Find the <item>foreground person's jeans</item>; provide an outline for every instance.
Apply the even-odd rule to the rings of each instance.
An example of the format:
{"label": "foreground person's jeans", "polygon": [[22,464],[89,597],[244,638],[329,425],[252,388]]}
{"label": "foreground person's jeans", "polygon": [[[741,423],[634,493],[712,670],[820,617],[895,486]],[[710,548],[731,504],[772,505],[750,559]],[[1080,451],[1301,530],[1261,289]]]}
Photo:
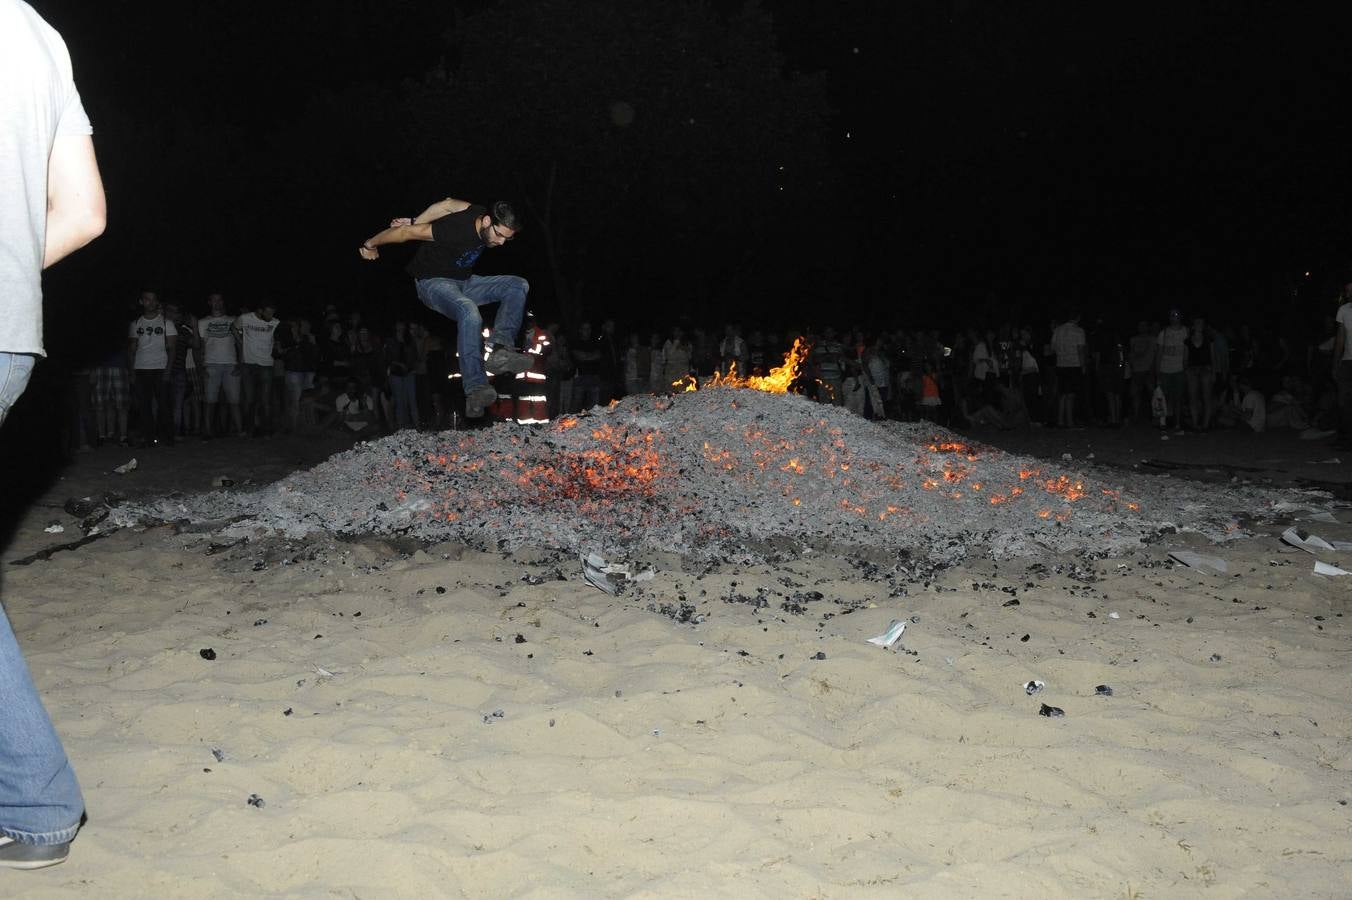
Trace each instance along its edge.
{"label": "foreground person's jeans", "polygon": [[0,426],[2,426],[11,408],[26,388],[36,361],[35,355],[4,352],[0,352]]}
{"label": "foreground person's jeans", "polygon": [[458,331],[457,344],[463,388],[466,394],[487,382],[481,336],[483,326],[479,306],[499,302],[490,343],[516,349],[529,287],[526,279],[514,275],[483,276],[473,275],[469,279],[429,278],[415,280],[418,297],[424,305],[456,322]]}
{"label": "foreground person's jeans", "polygon": [[[78,783],[35,688],[6,615],[0,609],[0,833],[22,843],[55,844],[70,841],[76,833],[84,806]],[[33,355],[0,353],[0,425],[26,386],[36,360]]]}

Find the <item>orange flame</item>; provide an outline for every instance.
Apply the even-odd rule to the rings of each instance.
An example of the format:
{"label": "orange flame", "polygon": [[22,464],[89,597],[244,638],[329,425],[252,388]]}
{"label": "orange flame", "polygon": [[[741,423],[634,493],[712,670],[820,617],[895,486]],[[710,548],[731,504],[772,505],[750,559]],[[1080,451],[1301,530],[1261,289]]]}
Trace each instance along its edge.
{"label": "orange flame", "polygon": [[811,347],[802,336],[796,338],[792,347],[785,355],[783,363],[764,376],[753,375],[744,377],[738,374],[734,363],[727,374],[717,373],[702,386],[690,375],[672,384],[678,392],[691,392],[703,387],[743,388],[772,393],[787,393],[790,387],[799,376]]}

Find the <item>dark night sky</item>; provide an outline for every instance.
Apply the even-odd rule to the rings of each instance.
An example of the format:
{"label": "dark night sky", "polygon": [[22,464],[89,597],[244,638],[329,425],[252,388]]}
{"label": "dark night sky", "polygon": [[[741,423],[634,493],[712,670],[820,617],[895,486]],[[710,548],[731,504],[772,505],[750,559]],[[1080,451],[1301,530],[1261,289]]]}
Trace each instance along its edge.
{"label": "dark night sky", "polygon": [[[829,144],[839,187],[804,202],[804,249],[833,255],[842,286],[876,304],[906,300],[922,319],[935,297],[1034,316],[1069,302],[1107,309],[1169,301],[1215,309],[1266,308],[1307,268],[1320,286],[1349,262],[1349,63],[1344,24],[1286,4],[1279,13],[1218,3],[1158,5],[843,2],[811,4],[767,1],[791,68],[826,72],[836,115]],[[266,167],[267,159],[248,157],[252,142],[326,90],[417,76],[436,64],[457,16],[449,3],[390,0],[376,6],[343,2],[243,3],[177,7],[169,18],[158,4],[37,0],[33,5],[62,31],[71,47],[82,92],[100,133],[115,227],[131,193],[148,186],[119,182],[117,161],[107,158],[119,135],[230,128],[241,140],[242,166]],[[224,240],[214,229],[240,215],[289,216],[293,210],[226,211],[197,208],[185,197],[181,235],[193,242]],[[303,246],[257,248],[257,252],[304,261]],[[83,268],[116,264],[91,250]]]}

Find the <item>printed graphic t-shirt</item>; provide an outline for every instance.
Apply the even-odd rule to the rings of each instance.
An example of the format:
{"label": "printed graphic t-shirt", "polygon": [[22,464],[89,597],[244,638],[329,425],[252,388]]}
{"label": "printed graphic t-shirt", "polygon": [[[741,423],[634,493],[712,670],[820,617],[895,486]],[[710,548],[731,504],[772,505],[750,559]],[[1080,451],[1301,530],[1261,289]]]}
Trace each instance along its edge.
{"label": "printed graphic t-shirt", "polygon": [[235,338],[232,332],[233,318],[225,315],[211,316],[198,320],[198,332],[203,342],[204,352],[204,361],[206,365],[234,364],[238,362]]}
{"label": "printed graphic t-shirt", "polygon": [[135,370],[162,370],[168,368],[167,337],[177,337],[177,330],[173,322],[167,322],[161,313],[153,318],[140,317],[129,325],[128,337],[136,341],[134,364]]}
{"label": "printed graphic t-shirt", "polygon": [[280,321],[275,317],[269,321],[265,321],[254,312],[248,312],[238,317],[236,325],[243,337],[243,363],[250,365],[273,365],[273,335]]}
{"label": "printed graphic t-shirt", "polygon": [[470,278],[474,264],[486,246],[476,230],[477,219],[489,213],[485,207],[471,204],[465,211],[448,215],[432,223],[433,241],[419,243],[418,250],[406,270],[416,279],[439,277],[461,280]]}

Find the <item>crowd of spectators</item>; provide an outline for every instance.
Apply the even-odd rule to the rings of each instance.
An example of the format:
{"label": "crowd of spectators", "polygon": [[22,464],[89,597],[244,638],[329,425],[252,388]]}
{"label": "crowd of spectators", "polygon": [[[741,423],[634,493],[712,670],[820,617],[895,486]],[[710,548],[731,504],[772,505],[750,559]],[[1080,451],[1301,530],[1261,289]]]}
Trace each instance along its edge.
{"label": "crowd of spectators", "polygon": [[[797,336],[811,349],[791,390],[870,418],[929,419],[946,426],[973,429],[1112,427],[1147,423],[1173,433],[1229,428],[1253,430],[1292,429],[1308,437],[1333,437],[1339,412],[1333,355],[1337,325],[1331,305],[1323,334],[1303,347],[1243,323],[1214,323],[1176,309],[1128,327],[1099,317],[1085,324],[1073,313],[1037,325],[1008,322],[982,329],[762,328],[727,322],[708,328],[686,322],[659,329],[624,327],[612,319],[565,328],[528,319],[525,349],[536,351],[548,418],[575,413],[629,394],[674,391],[720,374],[761,375],[782,364]],[[319,317],[287,316],[269,302],[241,311],[215,292],[199,310],[167,302],[148,290],[140,298],[141,314],[94,367],[74,373],[69,401],[72,450],[109,442],[169,445],[186,438],[256,437],[337,429],[366,438],[404,428],[447,429],[464,424],[454,335],[426,326],[420,317],[368,324],[362,311],[327,307]]]}

